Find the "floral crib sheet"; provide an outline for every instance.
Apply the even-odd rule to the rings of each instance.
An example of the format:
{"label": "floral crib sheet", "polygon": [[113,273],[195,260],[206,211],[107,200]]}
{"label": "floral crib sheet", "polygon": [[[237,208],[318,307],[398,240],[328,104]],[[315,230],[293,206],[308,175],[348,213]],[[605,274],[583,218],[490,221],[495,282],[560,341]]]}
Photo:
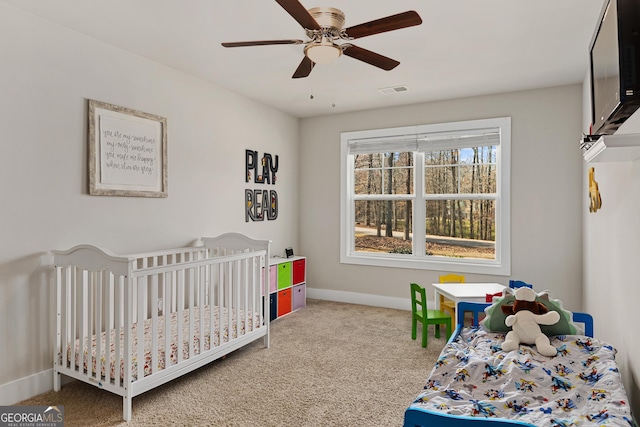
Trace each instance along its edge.
{"label": "floral crib sheet", "polygon": [[633,420],[627,398],[615,360],[616,349],[597,339],[579,335],[558,336],[551,338],[551,343],[559,350],[556,357],[545,357],[536,352],[534,347],[521,345],[518,351],[504,352],[500,349],[506,335],[486,331],[480,327],[464,328],[456,340],[446,345],[428,378],[424,389],[412,404],[430,411],[471,417],[506,418],[540,426],[564,427],[573,426],[638,426]]}
{"label": "floral crib sheet", "polygon": [[[164,316],[157,316],[157,360],[158,366],[154,370],[152,364],[152,350],[153,346],[152,319],[145,319],[144,324],[144,377],[165,368],[165,323]],[[75,357],[76,369],[82,363],[84,372],[88,372],[89,358],[89,350],[92,355],[92,374],[96,374],[96,354],[97,348],[96,335],[93,335],[89,346],[89,337],[85,337],[83,345],[83,358],[80,357],[80,340],[75,340]],[[178,361],[178,329],[177,312],[170,315],[171,330],[169,335],[171,352],[170,357],[170,365],[175,365]],[[138,323],[134,323],[131,330],[132,359],[131,364],[131,378],[135,381],[138,376]],[[183,338],[182,351],[182,360],[190,358],[188,340],[190,324],[190,313],[188,309],[183,311],[182,334]],[[115,329],[110,330],[110,347],[109,356],[110,382],[116,378]],[[211,349],[211,339],[210,322],[211,310],[209,306],[204,306],[204,351]],[[199,308],[195,307],[193,311],[194,325],[194,355],[200,354],[200,341]],[[100,374],[101,378],[106,378],[106,357],[105,353],[106,341],[106,332],[102,332],[101,337]],[[220,319],[218,307],[213,307],[214,319],[213,348],[221,344],[219,331]],[[261,319],[259,313],[248,312],[248,333],[261,326]],[[124,381],[124,331],[121,327],[119,335],[120,341],[120,381]],[[222,318],[223,329],[222,342],[229,342],[228,309],[224,307]],[[238,337],[236,311],[232,309],[232,339]],[[240,311],[240,336],[245,334],[245,318],[244,311]],[[71,343],[67,347],[67,367],[70,367],[71,351]]]}

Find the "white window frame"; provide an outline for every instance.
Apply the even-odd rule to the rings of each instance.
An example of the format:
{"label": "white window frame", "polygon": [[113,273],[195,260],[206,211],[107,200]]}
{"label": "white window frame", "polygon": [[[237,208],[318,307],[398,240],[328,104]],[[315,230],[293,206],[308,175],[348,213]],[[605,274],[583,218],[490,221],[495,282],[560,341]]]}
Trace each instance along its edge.
{"label": "white window frame", "polygon": [[[507,276],[511,275],[510,200],[510,173],[511,117],[503,117],[477,120],[384,129],[347,132],[341,133],[341,180],[340,263],[444,271],[451,272],[487,274]],[[354,169],[353,155],[349,151],[350,143],[361,140],[375,141],[416,139],[416,135],[429,134],[443,134],[478,130],[487,128],[499,128],[499,143],[496,155],[496,223],[495,260],[425,256],[425,243],[417,244],[416,254],[401,254],[357,252],[354,247],[355,238],[354,187],[353,179]],[[397,200],[413,200],[414,235],[424,235],[425,200],[423,192],[424,182],[424,153],[416,153],[414,181],[415,195],[395,195],[390,198]],[[381,195],[385,199],[389,199],[388,195]]]}

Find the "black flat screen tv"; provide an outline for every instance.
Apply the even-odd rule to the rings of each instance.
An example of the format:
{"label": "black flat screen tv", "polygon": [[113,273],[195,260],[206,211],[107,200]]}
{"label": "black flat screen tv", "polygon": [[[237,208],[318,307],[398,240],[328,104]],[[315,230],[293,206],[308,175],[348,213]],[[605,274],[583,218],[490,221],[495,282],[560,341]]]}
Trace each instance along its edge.
{"label": "black flat screen tv", "polygon": [[591,135],[609,135],[615,133],[622,123],[640,107],[640,0],[605,0],[590,47],[590,62],[592,126]]}

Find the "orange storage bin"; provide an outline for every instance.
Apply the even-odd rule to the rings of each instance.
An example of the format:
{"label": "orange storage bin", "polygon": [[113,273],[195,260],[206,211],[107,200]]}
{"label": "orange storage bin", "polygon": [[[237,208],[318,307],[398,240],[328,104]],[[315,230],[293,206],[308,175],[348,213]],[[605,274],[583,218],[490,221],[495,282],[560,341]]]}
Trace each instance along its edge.
{"label": "orange storage bin", "polygon": [[277,292],[277,309],[278,317],[282,316],[291,312],[292,310],[292,291],[289,287],[289,289],[282,290]]}

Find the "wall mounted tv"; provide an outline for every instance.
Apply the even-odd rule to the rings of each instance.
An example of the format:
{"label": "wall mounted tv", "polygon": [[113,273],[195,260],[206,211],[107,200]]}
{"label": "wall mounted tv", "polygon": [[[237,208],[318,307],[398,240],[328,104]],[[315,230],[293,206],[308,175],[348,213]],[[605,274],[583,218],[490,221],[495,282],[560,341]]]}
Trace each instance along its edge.
{"label": "wall mounted tv", "polygon": [[640,107],[640,0],[605,0],[601,14],[590,47],[590,61],[592,125],[591,133],[595,135],[604,135],[613,134],[625,120]]}

